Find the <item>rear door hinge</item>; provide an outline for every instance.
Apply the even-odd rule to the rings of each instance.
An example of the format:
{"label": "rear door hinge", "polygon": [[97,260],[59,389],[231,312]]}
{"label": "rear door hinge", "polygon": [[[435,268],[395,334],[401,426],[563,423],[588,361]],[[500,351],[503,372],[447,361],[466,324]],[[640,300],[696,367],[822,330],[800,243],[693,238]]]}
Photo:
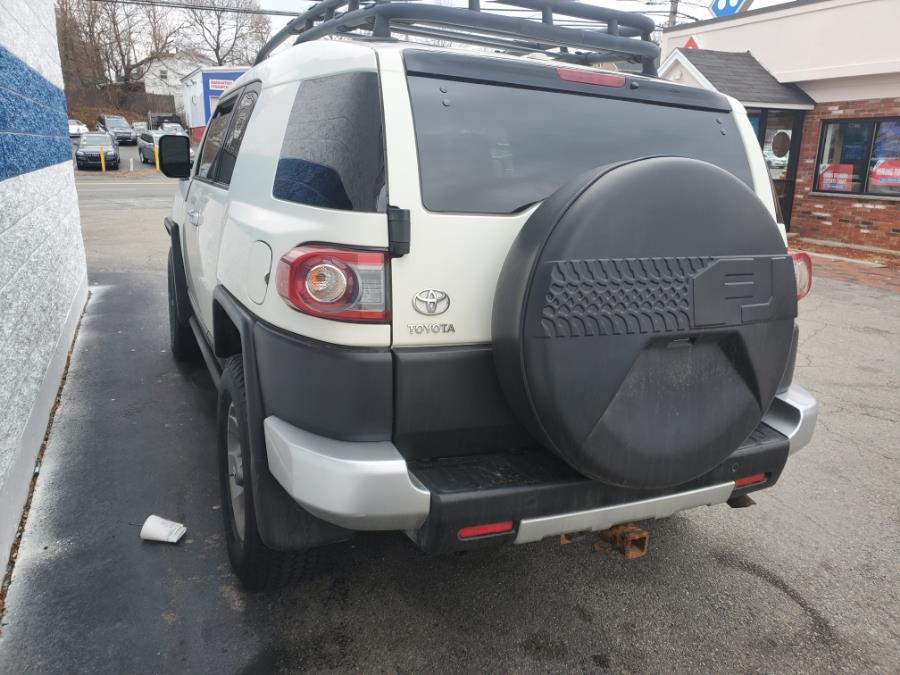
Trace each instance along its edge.
{"label": "rear door hinge", "polygon": [[410,213],[408,209],[403,209],[388,205],[387,210],[389,245],[389,252],[392,257],[401,257],[409,253],[410,249]]}

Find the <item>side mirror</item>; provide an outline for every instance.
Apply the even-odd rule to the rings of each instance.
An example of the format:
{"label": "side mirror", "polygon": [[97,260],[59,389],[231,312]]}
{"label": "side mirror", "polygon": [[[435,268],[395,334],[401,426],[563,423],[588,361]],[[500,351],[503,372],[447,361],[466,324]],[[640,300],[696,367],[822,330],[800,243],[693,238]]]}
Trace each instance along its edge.
{"label": "side mirror", "polygon": [[190,143],[188,138],[182,136],[164,135],[158,141],[159,162],[162,173],[168,177],[184,179],[189,177],[191,170]]}

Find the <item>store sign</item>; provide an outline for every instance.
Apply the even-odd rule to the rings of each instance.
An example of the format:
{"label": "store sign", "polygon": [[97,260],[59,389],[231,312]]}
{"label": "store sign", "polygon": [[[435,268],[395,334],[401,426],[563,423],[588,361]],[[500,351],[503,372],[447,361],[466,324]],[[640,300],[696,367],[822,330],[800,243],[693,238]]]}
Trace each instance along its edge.
{"label": "store sign", "polygon": [[223,91],[227,89],[233,82],[232,80],[220,79],[210,79],[208,82],[208,86],[209,90],[218,91]]}
{"label": "store sign", "polygon": [[848,192],[852,191],[853,164],[826,164],[820,169],[817,189],[825,191],[837,191]]}
{"label": "store sign", "polygon": [[710,10],[714,16],[718,18],[731,16],[741,11],[748,9],[753,0],[712,0],[710,6]]}
{"label": "store sign", "polygon": [[896,159],[878,160],[870,172],[869,186],[873,187],[895,187],[900,186],[900,160]]}

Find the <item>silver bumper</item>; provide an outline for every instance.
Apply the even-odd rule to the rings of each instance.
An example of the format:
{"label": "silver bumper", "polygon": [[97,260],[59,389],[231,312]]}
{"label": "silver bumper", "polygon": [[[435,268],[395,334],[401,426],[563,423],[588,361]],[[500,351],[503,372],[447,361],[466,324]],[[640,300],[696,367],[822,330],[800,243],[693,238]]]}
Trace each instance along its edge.
{"label": "silver bumper", "polygon": [[[354,530],[414,530],[423,524],[430,510],[430,492],[409,473],[405,461],[391,441],[347,442],[326,438],[297,428],[275,417],[268,417],[264,423],[269,469],[276,479],[294,499],[311,513],[329,522]],[[580,512],[560,514],[521,521],[516,543],[524,543],[567,532],[604,529],[623,522],[664,517],[698,506],[727,502],[733,490],[733,483],[728,482],[686,492]],[[792,455],[810,441],[815,426],[818,409],[816,400],[802,387],[795,385],[777,398],[762,420],[789,438],[789,451]]]}
{"label": "silver bumper", "polygon": [[269,417],[264,422],[269,469],[276,479],[294,499],[311,513],[331,523],[356,530],[398,530],[417,529],[424,521],[430,509],[430,492],[414,482],[401,455],[391,442],[347,442],[326,438],[297,428],[275,417]]}
{"label": "silver bumper", "polygon": [[776,396],[771,407],[763,418],[764,422],[787,437],[789,441],[789,453],[793,454],[809,443],[814,431],[818,414],[818,402],[809,392],[799,385],[793,384],[787,391]]}

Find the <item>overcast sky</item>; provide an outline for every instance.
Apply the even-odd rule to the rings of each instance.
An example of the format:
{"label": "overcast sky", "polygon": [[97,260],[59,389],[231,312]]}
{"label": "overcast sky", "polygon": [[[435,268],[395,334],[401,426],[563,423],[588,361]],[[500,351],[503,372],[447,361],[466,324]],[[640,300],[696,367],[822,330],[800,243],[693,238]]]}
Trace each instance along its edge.
{"label": "overcast sky", "polygon": [[[668,7],[668,0],[583,0],[588,3],[628,11],[642,11],[665,12]],[[262,9],[299,12],[309,7],[314,3],[305,0],[259,0]],[[701,20],[705,19],[714,18],[708,8],[713,0],[682,0],[683,11]],[[785,3],[791,0],[751,0],[753,9]],[[290,18],[272,15],[272,33],[277,32]],[[450,4],[459,5],[466,5],[465,0],[451,0]],[[653,14],[658,23],[664,20],[664,16],[657,14]],[[485,1],[483,6],[488,7],[490,3]]]}

